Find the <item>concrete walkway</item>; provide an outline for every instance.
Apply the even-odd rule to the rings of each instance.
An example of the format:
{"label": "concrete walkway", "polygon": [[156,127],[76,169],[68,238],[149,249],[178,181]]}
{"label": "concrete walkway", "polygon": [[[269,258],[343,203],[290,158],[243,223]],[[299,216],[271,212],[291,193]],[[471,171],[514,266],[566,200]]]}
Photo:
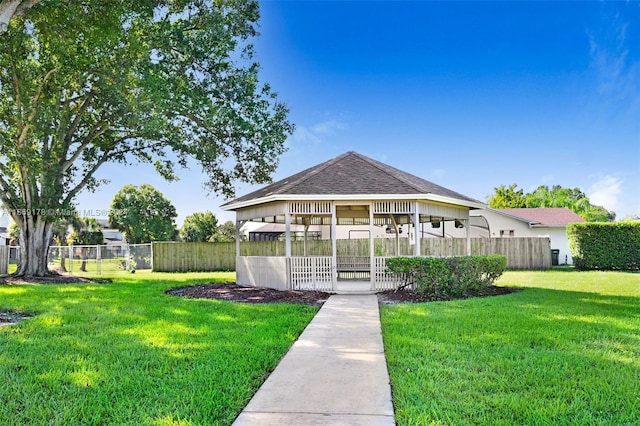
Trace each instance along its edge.
{"label": "concrete walkway", "polygon": [[327,301],[302,334],[235,421],[233,426],[256,425],[349,425],[386,426],[395,424],[389,381],[381,334],[377,297],[373,295],[333,295]]}

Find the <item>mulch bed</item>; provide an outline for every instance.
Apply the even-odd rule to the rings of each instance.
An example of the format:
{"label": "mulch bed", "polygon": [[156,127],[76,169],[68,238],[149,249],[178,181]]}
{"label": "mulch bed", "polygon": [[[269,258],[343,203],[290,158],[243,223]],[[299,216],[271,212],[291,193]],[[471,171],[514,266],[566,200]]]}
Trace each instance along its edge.
{"label": "mulch bed", "polygon": [[332,295],[330,293],[315,291],[276,290],[268,288],[256,287],[245,287],[229,282],[223,283],[214,283],[197,285],[167,290],[167,294],[192,298],[203,298],[250,303],[294,303],[320,306]]}
{"label": "mulch bed", "polygon": [[[294,303],[321,306],[332,293],[313,291],[277,290],[268,288],[240,286],[234,283],[227,282],[197,285],[167,290],[166,293],[172,295],[193,298],[204,298],[249,303]],[[438,298],[433,295],[416,293],[404,290],[397,291],[391,290],[378,293],[378,299],[381,304],[410,303],[419,303],[446,299]],[[474,293],[468,297],[481,297],[494,296],[513,293],[520,290],[506,287],[493,286],[483,291]]]}
{"label": "mulch bed", "polygon": [[380,304],[413,303],[421,303],[437,301],[458,300],[466,298],[481,297],[486,297],[504,295],[514,293],[521,291],[520,289],[514,288],[496,286],[492,286],[478,291],[472,291],[465,297],[447,298],[428,293],[420,293],[404,290],[390,290],[377,293],[378,299]]}
{"label": "mulch bed", "polygon": [[54,271],[50,271],[48,275],[39,277],[38,276],[22,277],[18,277],[11,275],[0,276],[0,285],[14,285],[37,284],[63,284],[86,283],[107,283],[112,281],[109,279],[93,279],[71,275]]}

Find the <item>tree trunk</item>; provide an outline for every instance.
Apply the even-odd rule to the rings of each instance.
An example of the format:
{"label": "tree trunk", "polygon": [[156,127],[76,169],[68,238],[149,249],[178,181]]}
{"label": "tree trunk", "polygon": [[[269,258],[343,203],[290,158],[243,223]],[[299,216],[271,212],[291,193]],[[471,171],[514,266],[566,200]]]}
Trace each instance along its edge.
{"label": "tree trunk", "polygon": [[60,252],[60,256],[61,260],[60,263],[60,267],[63,272],[67,272],[65,263],[67,257],[66,256],[66,247],[62,248],[61,246]]}
{"label": "tree trunk", "polygon": [[44,276],[49,274],[47,266],[47,257],[53,229],[53,223],[46,222],[46,216],[40,215],[34,216],[20,216],[21,221],[17,221],[20,228],[20,265],[15,275],[20,276]]}
{"label": "tree trunk", "polygon": [[82,263],[79,271],[86,272],[87,258],[88,257],[87,250],[89,250],[85,247],[84,246],[81,250],[82,255]]}
{"label": "tree trunk", "polygon": [[4,32],[6,31],[11,18],[13,17],[17,8],[21,2],[21,0],[15,0],[9,1],[4,2],[0,1],[0,33]]}
{"label": "tree trunk", "polygon": [[37,3],[42,0],[5,0],[7,1],[0,0],[0,33],[5,32],[12,17],[16,16],[20,16]]}

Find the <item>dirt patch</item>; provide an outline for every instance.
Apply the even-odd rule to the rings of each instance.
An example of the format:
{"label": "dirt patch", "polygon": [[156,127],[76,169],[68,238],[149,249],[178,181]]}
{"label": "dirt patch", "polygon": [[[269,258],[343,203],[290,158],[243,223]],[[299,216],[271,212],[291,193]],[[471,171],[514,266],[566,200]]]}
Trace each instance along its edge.
{"label": "dirt patch", "polygon": [[[286,291],[260,287],[249,287],[241,286],[227,281],[226,283],[214,283],[197,285],[167,290],[166,293],[172,295],[193,298],[204,298],[249,303],[291,303],[321,306],[332,293],[317,291],[300,291],[290,290]],[[379,303],[384,304],[407,303],[418,303],[451,299],[442,299],[429,294],[416,293],[404,290],[396,291],[391,290],[378,293]],[[509,294],[520,290],[512,288],[493,286],[481,291],[475,292],[467,297],[485,297]]]}

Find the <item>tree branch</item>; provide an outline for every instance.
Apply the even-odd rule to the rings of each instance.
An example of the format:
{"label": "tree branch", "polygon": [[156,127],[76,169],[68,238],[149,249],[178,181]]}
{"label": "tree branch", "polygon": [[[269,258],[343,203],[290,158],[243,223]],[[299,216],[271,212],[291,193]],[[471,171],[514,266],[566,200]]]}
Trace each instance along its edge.
{"label": "tree branch", "polygon": [[[92,93],[88,93],[80,106],[67,132],[67,136],[65,138],[65,143],[68,147],[71,143],[71,137],[75,132],[79,124],[82,115],[88,108],[93,102],[95,98]],[[64,155],[66,156],[66,149]]]}
{"label": "tree branch", "polygon": [[[17,195],[8,181],[5,180],[5,176],[9,176],[9,171],[4,163],[0,163],[0,187],[2,190],[3,194],[6,198],[17,198]],[[10,197],[6,197],[7,193]]]}
{"label": "tree branch", "polygon": [[[134,147],[122,150],[104,152],[98,161],[89,169],[85,173],[83,178],[78,185],[67,193],[63,203],[65,204],[70,202],[88,183],[100,166],[114,158],[121,155],[125,155],[134,151]],[[146,146],[145,149],[153,149],[153,148],[165,146],[165,142],[159,141],[157,142]],[[117,140],[121,142],[134,136],[130,135]]]}
{"label": "tree branch", "polygon": [[[109,122],[106,120],[101,120],[94,127],[91,131],[90,134],[85,137],[80,144],[80,145],[76,150],[69,158],[70,159],[65,160],[61,168],[61,170],[63,173],[67,171],[79,157],[84,151],[95,139],[103,134],[108,130],[109,126]],[[66,145],[64,154],[66,155],[68,152],[68,147],[71,145],[64,144]],[[65,142],[70,139],[72,133],[69,133],[67,138],[65,138]]]}
{"label": "tree branch", "polygon": [[102,157],[86,172],[84,177],[76,187],[69,191],[63,202],[64,205],[70,203],[81,190],[84,189],[95,173],[99,167],[110,159],[109,153],[104,153]]}

